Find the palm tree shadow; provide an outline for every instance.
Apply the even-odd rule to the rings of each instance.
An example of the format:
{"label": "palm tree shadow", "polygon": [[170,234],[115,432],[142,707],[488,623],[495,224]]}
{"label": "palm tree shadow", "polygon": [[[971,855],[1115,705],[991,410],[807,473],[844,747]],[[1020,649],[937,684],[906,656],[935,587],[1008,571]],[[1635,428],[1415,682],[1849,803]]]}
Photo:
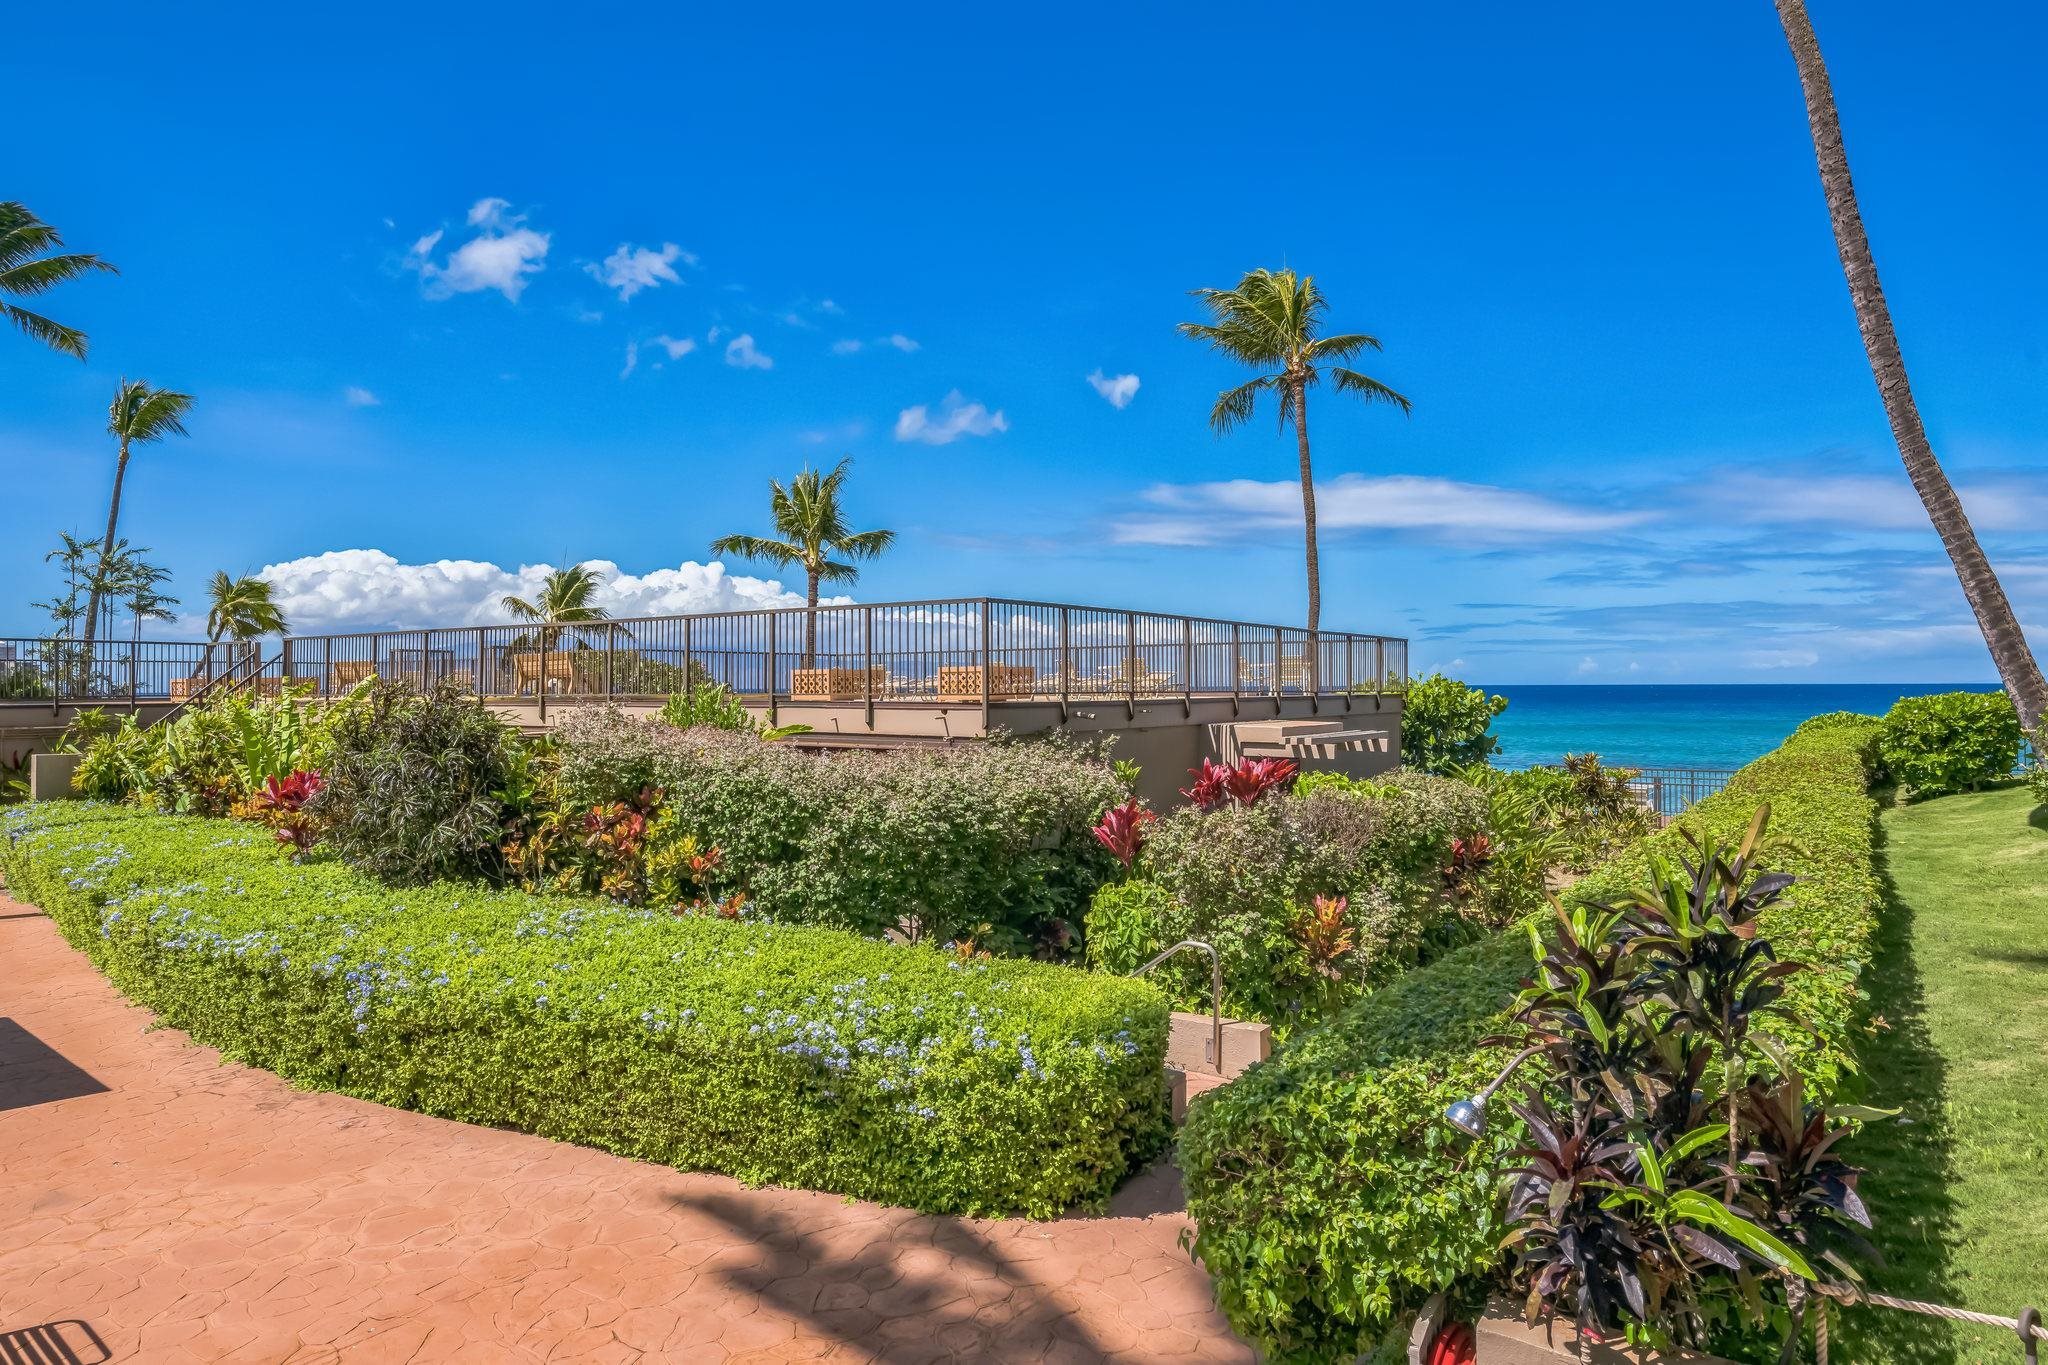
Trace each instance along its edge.
{"label": "palm tree shadow", "polygon": [[[1875,1222],[1873,1237],[1886,1262],[1867,1270],[1868,1287],[1891,1295],[1940,1303],[1956,1303],[1959,1290],[1948,1252],[1957,1234],[1957,1209],[1950,1191],[1956,1172],[1953,1135],[1944,1106],[1948,1065],[1934,1044],[1926,1016],[1924,985],[1913,952],[1915,910],[1900,896],[1891,875],[1880,828],[1875,854],[1882,906],[1868,978],[1875,1033],[1861,1053],[1871,1104],[1901,1110],[1899,1119],[1872,1123],[1849,1144],[1848,1157],[1867,1171],[1858,1185]],[[1937,1320],[1881,1309],[1854,1306],[1842,1312],[1840,1359],[1878,1357],[1905,1365],[1953,1365],[1958,1359],[1953,1328]]]}
{"label": "palm tree shadow", "polygon": [[[930,1230],[917,1237],[901,1224],[879,1224],[857,1247],[833,1235],[843,1224],[797,1219],[760,1201],[725,1193],[676,1194],[669,1198],[679,1209],[711,1216],[732,1230],[743,1243],[775,1253],[765,1264],[708,1268],[729,1291],[758,1301],[807,1324],[814,1334],[855,1346],[885,1365],[961,1360],[1034,1359],[1051,1352],[1080,1359],[1110,1359],[1111,1353],[1056,1299],[967,1219],[929,1216],[913,1220]],[[919,1248],[936,1254],[921,1257],[904,1255]]]}

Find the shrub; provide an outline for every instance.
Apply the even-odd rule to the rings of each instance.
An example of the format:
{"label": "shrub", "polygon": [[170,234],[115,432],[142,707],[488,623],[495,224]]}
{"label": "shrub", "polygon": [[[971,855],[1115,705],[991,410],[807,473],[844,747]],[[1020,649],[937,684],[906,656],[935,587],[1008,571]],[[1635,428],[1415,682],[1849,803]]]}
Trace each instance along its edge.
{"label": "shrub", "polygon": [[169,723],[143,726],[131,715],[114,718],[97,709],[79,712],[66,732],[66,745],[82,753],[73,788],[93,800],[125,800],[181,814],[221,815],[264,789],[268,781],[323,767],[333,726],[355,705],[354,696],[321,704],[301,695],[262,699],[238,694],[195,706]]}
{"label": "shrub", "polygon": [[629,718],[610,708],[585,708],[559,727],[562,803],[581,812],[652,789],[663,792],[670,818],[649,846],[649,858],[681,838],[721,853],[711,892],[744,894],[757,912],[779,921],[973,941],[1002,953],[1061,953],[1074,943],[1088,897],[1116,865],[1091,832],[1102,812],[1124,798],[1108,766],[1055,743],[980,743],[948,748],[821,754],[704,727],[687,730]]}
{"label": "shrub", "polygon": [[295,866],[254,827],[68,801],[0,812],[0,860],[14,893],[39,904],[124,992],[197,1040],[294,1082],[461,1121],[504,1126],[654,1161],[946,1212],[1047,1215],[1104,1196],[1164,1139],[1165,1004],[1156,988],[1035,962],[969,961],[934,948],[881,944],[840,932],[730,921],[444,882],[398,895],[324,854]]}
{"label": "shrub", "polygon": [[[1305,1032],[1230,1086],[1195,1101],[1179,1144],[1191,1212],[1199,1226],[1193,1248],[1215,1278],[1219,1299],[1238,1331],[1279,1359],[1348,1360],[1432,1292],[1494,1267],[1502,1228],[1496,1198],[1515,1126],[1500,1121],[1480,1143],[1467,1143],[1441,1118],[1447,1105],[1474,1092],[1505,1058],[1485,1041],[1498,1033],[1530,961],[1526,937],[1512,931],[1455,951],[1367,996],[1322,1027]],[[1781,952],[1814,968],[1791,979],[1789,997],[1815,1033],[1787,1032],[1783,1043],[1821,1096],[1842,1090],[1863,999],[1856,974],[1868,956],[1878,895],[1867,724],[1816,727],[1742,769],[1722,792],[1689,809],[1672,827],[1627,849],[1574,888],[1573,899],[1615,899],[1642,880],[1651,855],[1681,847],[1680,827],[1724,840],[1741,837],[1761,802],[1774,810],[1762,857],[1802,880],[1760,921]]]}
{"label": "shrub", "polygon": [[1404,764],[1437,775],[1487,760],[1499,747],[1490,729],[1492,720],[1507,709],[1508,700],[1436,673],[1411,681],[1403,702],[1401,741]]}
{"label": "shrub", "polygon": [[[1213,808],[1183,807],[1147,825],[1134,879],[1098,891],[1088,919],[1089,959],[1107,971],[1127,972],[1173,942],[1192,937],[1216,947],[1225,983],[1225,1009],[1237,1017],[1263,1020],[1284,1031],[1405,970],[1432,951],[1462,939],[1460,903],[1447,893],[1445,874],[1459,842],[1486,838],[1486,797],[1463,784],[1418,773],[1403,773],[1384,783],[1304,779],[1294,794],[1245,805],[1230,800]],[[1179,1002],[1206,1005],[1211,988],[1206,964],[1191,957],[1162,964],[1157,978]]]}
{"label": "shrub", "polygon": [[733,693],[723,686],[713,683],[670,695],[659,712],[660,720],[678,729],[705,726],[736,732],[755,733],[758,727],[751,715]]}
{"label": "shrub", "polygon": [[1915,800],[1977,789],[1986,782],[2012,777],[2024,737],[2014,705],[2004,692],[1952,692],[1899,699],[1882,720],[1877,733],[1877,750],[1884,772]]}
{"label": "shrub", "polygon": [[446,681],[425,695],[400,682],[378,682],[334,724],[323,770],[325,784],[307,807],[337,854],[351,866],[392,884],[416,884],[444,878],[496,875],[502,867],[503,790],[514,775],[516,735],[478,699]]}

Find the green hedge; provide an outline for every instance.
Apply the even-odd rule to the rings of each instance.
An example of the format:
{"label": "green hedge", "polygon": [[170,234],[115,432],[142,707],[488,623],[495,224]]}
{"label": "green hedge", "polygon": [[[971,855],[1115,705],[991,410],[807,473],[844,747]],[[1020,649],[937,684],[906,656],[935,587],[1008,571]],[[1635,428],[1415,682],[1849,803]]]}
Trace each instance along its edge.
{"label": "green hedge", "polygon": [[1909,799],[1924,799],[1980,789],[1985,783],[2012,778],[2026,738],[2014,704],[2004,692],[1956,692],[1898,699],[1881,721],[1877,735],[1877,754],[1885,776],[1898,784]]}
{"label": "green hedge", "polygon": [[[1193,1248],[1215,1278],[1220,1302],[1237,1330],[1279,1360],[1340,1361],[1366,1348],[1434,1291],[1491,1268],[1500,1236],[1497,1195],[1514,1133],[1503,1109],[1485,1141],[1459,1136],[1441,1117],[1447,1105],[1476,1091],[1505,1058],[1481,1042],[1504,1025],[1503,1012],[1531,967],[1526,936],[1517,931],[1462,949],[1368,996],[1324,1028],[1306,1033],[1231,1085],[1196,1101],[1179,1144],[1190,1212],[1199,1225]],[[1761,801],[1773,807],[1763,861],[1803,879],[1763,924],[1783,957],[1804,959],[1818,969],[1795,978],[1797,1004],[1820,1036],[1787,1039],[1823,1090],[1838,1089],[1847,1075],[1864,999],[1856,977],[1869,952],[1878,894],[1873,852],[1876,804],[1868,797],[1875,721],[1850,716],[1803,728],[1778,749],[1740,770],[1725,792],[1693,806],[1679,824],[1724,839],[1738,839]],[[1576,885],[1572,896],[1611,898],[1643,875],[1649,849],[1683,847],[1675,827],[1639,843]]]}
{"label": "green hedge", "polygon": [[884,944],[835,931],[698,917],[450,883],[393,891],[325,858],[294,866],[255,825],[157,815],[95,803],[41,803],[0,811],[1,857],[13,895],[39,904],[124,992],[203,1043],[300,1084],[463,1121],[505,1126],[676,1166],[836,1192],[938,1212],[1051,1214],[1104,1196],[1164,1140],[1166,1002],[1154,986],[1034,962],[966,960],[933,948]]}

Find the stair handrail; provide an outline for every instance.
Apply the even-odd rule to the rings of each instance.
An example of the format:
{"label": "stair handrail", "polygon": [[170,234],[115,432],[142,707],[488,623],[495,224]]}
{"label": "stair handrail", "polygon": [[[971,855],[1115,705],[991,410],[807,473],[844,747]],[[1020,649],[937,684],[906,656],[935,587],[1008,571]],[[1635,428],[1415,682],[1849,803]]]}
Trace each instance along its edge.
{"label": "stair handrail", "polygon": [[1131,977],[1143,976],[1178,952],[1191,949],[1206,953],[1210,959],[1212,995],[1212,1021],[1211,1060],[1218,1074],[1224,1075],[1221,1003],[1222,979],[1219,954],[1211,944],[1187,938],[1167,948],[1130,973]]}
{"label": "stair handrail", "polygon": [[238,693],[282,663],[283,655],[274,655],[267,661],[258,653],[251,653],[229,664],[227,668],[211,676],[199,689],[180,701],[156,718],[152,725],[166,725],[201,703]]}

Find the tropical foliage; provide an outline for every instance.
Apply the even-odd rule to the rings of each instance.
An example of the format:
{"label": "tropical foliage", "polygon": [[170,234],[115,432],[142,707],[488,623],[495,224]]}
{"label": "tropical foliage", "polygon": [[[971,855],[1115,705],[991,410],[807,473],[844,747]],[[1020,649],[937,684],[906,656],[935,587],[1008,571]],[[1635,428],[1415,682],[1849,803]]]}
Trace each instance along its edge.
{"label": "tropical foliage", "polygon": [[85,360],[89,344],[86,334],[7,300],[34,297],[92,271],[118,273],[115,267],[94,255],[58,252],[65,242],[57,230],[42,221],[21,202],[0,202],[0,316],[30,337],[59,352]]}
{"label": "tropical foliage", "polygon": [[296,865],[255,827],[76,802],[10,808],[0,819],[0,863],[13,894],[33,900],[126,994],[199,1042],[295,1083],[466,1122],[516,1129],[657,1162],[949,1213],[1055,1215],[1076,1204],[1100,1201],[1165,1138],[1165,1004],[1155,987],[1045,964],[963,957],[934,947],[880,943],[850,934],[443,883],[394,892],[321,852]]}
{"label": "tropical foliage", "polygon": [[1402,704],[1402,756],[1405,764],[1431,773],[1446,774],[1471,765],[1485,763],[1498,748],[1498,742],[1491,732],[1492,721],[1507,709],[1508,700],[1436,673],[1411,681]]}
{"label": "tropical foliage", "polygon": [[238,642],[288,633],[289,625],[282,611],[275,603],[273,585],[262,578],[249,575],[231,577],[224,571],[217,571],[209,582],[207,627],[209,640],[217,643],[224,638]]}
{"label": "tropical foliage", "polygon": [[[1278,1359],[1316,1361],[1348,1360],[1434,1291],[1496,1270],[1504,1217],[1497,1196],[1522,1132],[1504,1116],[1478,1143],[1464,1140],[1442,1120],[1447,1106],[1478,1091],[1508,1057],[1497,1043],[1530,960],[1525,934],[1505,933],[1454,951],[1364,996],[1329,1023],[1289,1041],[1271,1061],[1193,1104],[1179,1145],[1191,1212],[1199,1225],[1193,1248],[1215,1278],[1220,1302],[1239,1331]],[[1574,889],[1574,899],[1617,900],[1645,879],[1652,855],[1670,857],[1684,847],[1684,829],[1703,839],[1738,840],[1765,802],[1775,814],[1759,852],[1770,866],[1800,879],[1758,922],[1780,952],[1810,965],[1789,981],[1788,1003],[1812,1030],[1773,1027],[1772,1036],[1821,1101],[1836,1097],[1853,1065],[1865,1001],[1857,973],[1869,959],[1879,894],[1874,852],[1873,721],[1831,718],[1742,769],[1724,791],[1692,807],[1669,829],[1631,846]]]}
{"label": "tropical foliage", "polygon": [[560,626],[601,622],[609,619],[609,611],[597,603],[597,595],[604,582],[603,574],[588,564],[579,564],[551,571],[544,578],[541,591],[532,601],[513,594],[504,595],[499,605],[515,620],[547,627],[540,634],[547,647],[553,648],[561,635]]}

